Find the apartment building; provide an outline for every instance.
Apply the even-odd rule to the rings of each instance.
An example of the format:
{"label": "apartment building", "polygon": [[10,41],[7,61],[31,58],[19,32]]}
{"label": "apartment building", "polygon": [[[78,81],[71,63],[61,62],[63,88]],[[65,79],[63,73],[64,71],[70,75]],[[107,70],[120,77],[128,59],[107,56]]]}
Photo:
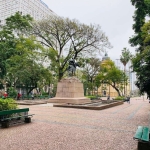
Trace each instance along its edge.
{"label": "apartment building", "polygon": [[24,15],[29,14],[36,20],[41,20],[45,18],[46,18],[51,15],[56,16],[58,16],[41,0],[0,0],[0,16],[1,24],[4,24],[5,23],[5,19],[10,16],[14,14],[19,11],[20,12]]}

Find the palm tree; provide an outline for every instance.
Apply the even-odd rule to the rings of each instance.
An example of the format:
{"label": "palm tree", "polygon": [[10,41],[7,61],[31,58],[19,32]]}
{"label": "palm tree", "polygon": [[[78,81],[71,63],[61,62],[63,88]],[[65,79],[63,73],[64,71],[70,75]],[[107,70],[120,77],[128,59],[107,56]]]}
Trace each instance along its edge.
{"label": "palm tree", "polygon": [[[126,66],[130,59],[131,59],[132,55],[130,51],[128,50],[130,49],[124,48],[123,47],[122,54],[120,57],[120,60],[121,62],[124,66],[124,73],[126,73]],[[126,94],[125,91],[125,77],[124,80],[124,96]]]}

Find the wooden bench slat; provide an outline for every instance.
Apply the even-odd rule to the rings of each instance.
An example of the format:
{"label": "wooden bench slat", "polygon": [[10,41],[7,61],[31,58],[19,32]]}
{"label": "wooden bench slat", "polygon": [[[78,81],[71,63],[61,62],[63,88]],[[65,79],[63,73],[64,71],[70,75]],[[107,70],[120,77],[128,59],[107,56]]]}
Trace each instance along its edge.
{"label": "wooden bench slat", "polygon": [[138,128],[133,138],[136,139],[141,139],[143,131],[143,127],[142,126],[138,126]]}
{"label": "wooden bench slat", "polygon": [[28,112],[29,110],[29,108],[22,108],[24,109],[20,109],[8,110],[0,111],[0,116],[3,115],[9,115],[15,113]]}
{"label": "wooden bench slat", "polygon": [[149,128],[147,127],[143,127],[143,133],[141,139],[143,141],[147,141],[148,143],[149,139]]}

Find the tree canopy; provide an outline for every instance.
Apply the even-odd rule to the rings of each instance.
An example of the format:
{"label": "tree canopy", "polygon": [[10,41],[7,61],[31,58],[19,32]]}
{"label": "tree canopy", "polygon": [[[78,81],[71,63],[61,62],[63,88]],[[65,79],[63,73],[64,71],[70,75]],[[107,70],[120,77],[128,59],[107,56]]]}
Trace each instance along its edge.
{"label": "tree canopy", "polygon": [[82,60],[86,59],[88,66],[90,69],[89,78],[93,81],[100,67],[99,63],[100,63],[99,59],[94,59],[96,55],[100,53],[104,48],[111,48],[110,44],[107,37],[102,30],[99,25],[87,25],[80,22],[76,20],[71,20],[67,18],[53,17],[48,18],[50,19],[39,21],[34,21],[30,15],[23,15],[19,12],[15,13],[17,14],[11,16],[6,19],[6,24],[0,27],[0,80],[3,85],[7,81],[8,86],[13,86],[18,87],[22,85],[27,89],[27,93],[29,93],[35,88],[43,88],[42,85],[48,85],[58,79],[59,80],[64,76],[66,71],[68,67],[68,63],[69,59],[74,58],[80,65],[82,67],[84,63]]}
{"label": "tree canopy", "polygon": [[133,71],[135,71],[136,72],[137,80],[136,84],[142,94],[145,92],[150,96],[150,88],[149,90],[150,82],[150,77],[149,79],[150,73],[149,69],[150,67],[150,37],[149,33],[150,25],[150,21],[145,24],[144,25],[141,29],[142,33],[142,38],[144,45],[142,52],[136,53],[135,57],[134,55],[132,62],[133,60]]}
{"label": "tree canopy", "polygon": [[149,23],[150,22],[146,23],[146,16],[149,16],[150,14],[150,1],[148,0],[131,0],[133,6],[135,6],[135,13],[133,17],[134,21],[133,28],[135,32],[135,35],[131,37],[129,41],[131,45],[131,46],[135,46],[136,48],[137,53],[136,54],[133,58],[132,63],[133,67],[133,71],[135,71],[137,76],[137,79],[136,84],[142,94],[145,92],[150,96],[150,92],[148,87],[150,86],[149,77],[150,72],[148,68],[149,68],[149,58],[150,60],[149,53]]}
{"label": "tree canopy", "polygon": [[120,97],[121,95],[122,85],[124,81],[125,78],[126,82],[127,82],[127,77],[124,72],[117,68],[112,60],[106,60],[102,62],[101,65],[101,70],[96,78],[97,82],[98,80],[102,83],[105,83],[113,87],[117,92]]}
{"label": "tree canopy", "polygon": [[107,37],[106,37],[104,33],[101,29],[99,25],[87,25],[80,23],[76,20],[71,20],[67,18],[53,17],[52,17],[47,20],[40,21],[33,24],[33,34],[40,38],[39,41],[44,45],[49,48],[49,49],[54,55],[55,60],[58,72],[57,71],[59,80],[63,77],[65,70],[66,72],[68,60],[72,58],[77,59],[78,59],[84,55],[85,56],[96,54],[97,54],[105,47],[109,48],[111,47]]}
{"label": "tree canopy", "polygon": [[[31,23],[33,19],[28,15],[23,15],[17,12],[16,14],[6,19],[6,24],[2,26],[1,25],[0,34],[0,50],[1,48],[0,55],[0,75],[1,79],[0,80],[3,85],[7,80],[7,84],[10,86],[14,86],[16,87],[22,85],[26,86],[27,91],[28,93],[34,88],[36,88],[38,83],[41,82],[43,83],[43,80],[50,80],[51,75],[49,70],[43,66],[40,62],[40,61],[43,57],[45,50],[43,46],[38,42],[36,41],[36,37],[30,35],[29,32],[32,27],[31,28]],[[30,88],[32,84],[32,89]]]}

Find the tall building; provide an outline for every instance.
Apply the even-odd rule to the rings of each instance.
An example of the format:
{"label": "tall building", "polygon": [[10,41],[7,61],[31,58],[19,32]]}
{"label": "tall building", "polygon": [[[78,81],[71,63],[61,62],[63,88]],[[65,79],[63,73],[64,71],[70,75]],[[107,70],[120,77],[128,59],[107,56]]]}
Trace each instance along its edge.
{"label": "tall building", "polygon": [[19,11],[20,12],[24,15],[29,14],[36,20],[41,20],[48,17],[48,16],[52,15],[56,16],[56,15],[43,1],[39,0],[0,0],[0,16],[1,24],[4,24],[5,23],[5,19],[10,16],[14,14]]}

